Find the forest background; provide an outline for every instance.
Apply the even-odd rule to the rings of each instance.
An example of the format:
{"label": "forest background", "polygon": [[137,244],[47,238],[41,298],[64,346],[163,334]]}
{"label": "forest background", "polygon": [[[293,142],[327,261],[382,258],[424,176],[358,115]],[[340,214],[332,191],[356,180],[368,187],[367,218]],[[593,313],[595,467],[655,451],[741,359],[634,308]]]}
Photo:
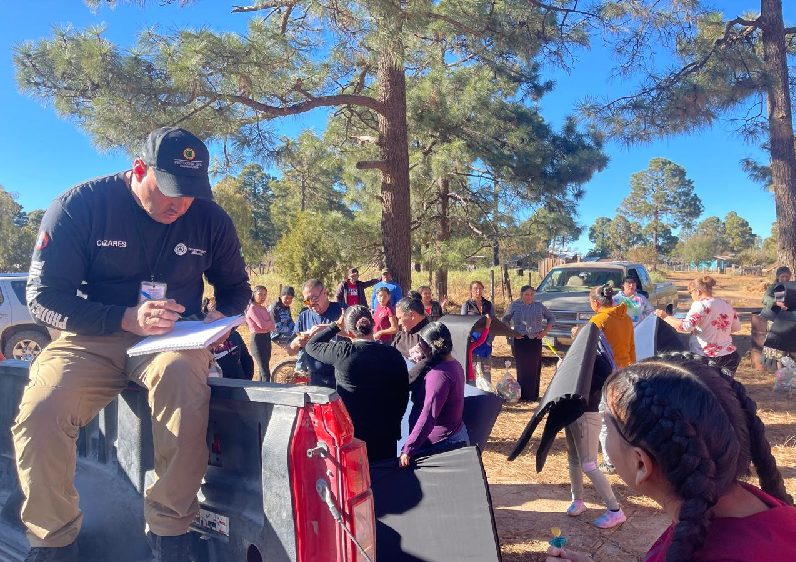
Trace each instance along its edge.
{"label": "forest background", "polygon": [[[129,157],[150,128],[179,123],[208,139],[215,150],[215,198],[236,221],[248,263],[257,264],[274,255],[281,275],[292,280],[318,275],[328,281],[341,279],[346,266],[389,265],[406,286],[412,266],[428,271],[438,294],[447,294],[447,270],[472,265],[529,263],[588,239],[594,245],[584,254],[655,262],[668,256],[690,264],[732,251],[745,264],[791,263],[795,236],[781,237],[782,229],[792,228],[794,179],[776,165],[783,158],[771,135],[780,133],[775,94],[793,92],[787,65],[793,30],[784,26],[781,2],[762,1],[755,14],[754,2],[731,2],[738,11],[720,14],[703,2],[525,2],[348,3],[260,2],[230,9],[246,23],[233,33],[212,27],[140,28],[138,36],[111,42],[111,26],[56,27],[48,37],[13,44],[17,88],[87,133],[96,148]],[[729,212],[710,214],[726,185],[697,185],[677,162],[651,156],[646,167],[589,200],[584,194],[595,174],[610,170],[609,150],[620,144],[634,148],[671,135],[681,135],[671,145],[700,141],[716,131],[755,157],[721,164],[757,181]],[[4,180],[0,217],[0,270],[26,269],[42,210],[26,211],[14,198],[15,187]],[[577,73],[587,46],[608,55],[616,67],[600,69],[611,88],[581,83],[571,115],[545,117],[546,100],[559,93],[551,75],[566,84],[565,72]],[[119,3],[115,10],[144,9],[149,14],[225,11],[217,2]],[[279,135],[285,117],[312,112],[322,125]],[[775,31],[785,62],[784,82],[763,50]],[[763,230],[755,202],[770,200],[775,194],[777,219],[770,231]],[[90,2],[100,16],[110,17],[111,2]],[[794,168],[792,122],[788,105],[790,161]],[[74,12],[88,9],[75,1]],[[705,145],[706,159],[716,154]]]}

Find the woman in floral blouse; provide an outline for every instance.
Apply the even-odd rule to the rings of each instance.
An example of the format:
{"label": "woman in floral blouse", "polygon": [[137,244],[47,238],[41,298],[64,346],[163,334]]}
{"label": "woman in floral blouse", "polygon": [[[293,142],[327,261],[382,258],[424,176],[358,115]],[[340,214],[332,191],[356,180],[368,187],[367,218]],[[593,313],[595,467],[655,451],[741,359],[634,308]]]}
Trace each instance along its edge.
{"label": "woman in floral blouse", "polygon": [[734,373],[740,361],[740,356],[732,340],[731,333],[737,332],[741,327],[737,314],[729,303],[712,295],[716,280],[709,276],[705,276],[689,282],[688,288],[694,302],[683,320],[677,319],[661,310],[656,310],[656,315],[679,331],[690,333],[690,351],[711,358],[721,367],[725,367]]}

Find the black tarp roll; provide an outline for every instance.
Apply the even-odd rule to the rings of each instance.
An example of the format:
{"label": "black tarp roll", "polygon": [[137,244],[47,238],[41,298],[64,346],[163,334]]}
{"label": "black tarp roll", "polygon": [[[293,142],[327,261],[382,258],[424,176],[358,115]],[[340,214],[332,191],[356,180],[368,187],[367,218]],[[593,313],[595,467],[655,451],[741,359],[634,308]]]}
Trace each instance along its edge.
{"label": "black tarp roll", "polygon": [[414,459],[409,468],[399,468],[396,460],[371,464],[370,474],[377,520],[376,539],[378,562],[499,562],[501,558],[488,484],[479,453],[475,447],[466,447]]}
{"label": "black tarp roll", "polygon": [[579,331],[570,349],[558,368],[540,403],[508,458],[509,462],[514,460],[527,446],[536,428],[546,415],[548,416],[536,454],[536,471],[541,472],[550,449],[557,433],[579,418],[585,411],[589,394],[596,355],[599,329],[590,322]]}

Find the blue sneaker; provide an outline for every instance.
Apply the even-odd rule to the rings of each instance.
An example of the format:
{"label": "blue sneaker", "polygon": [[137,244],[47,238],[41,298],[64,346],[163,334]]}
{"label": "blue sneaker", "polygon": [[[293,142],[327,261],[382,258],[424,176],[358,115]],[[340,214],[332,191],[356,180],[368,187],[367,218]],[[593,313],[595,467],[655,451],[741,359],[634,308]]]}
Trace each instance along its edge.
{"label": "blue sneaker", "polygon": [[571,517],[575,517],[580,515],[585,512],[587,508],[582,500],[573,500],[573,501],[566,511],[566,514]]}
{"label": "blue sneaker", "polygon": [[603,529],[608,529],[620,525],[626,521],[626,517],[622,510],[620,509],[617,511],[606,510],[606,512],[592,523],[597,527]]}

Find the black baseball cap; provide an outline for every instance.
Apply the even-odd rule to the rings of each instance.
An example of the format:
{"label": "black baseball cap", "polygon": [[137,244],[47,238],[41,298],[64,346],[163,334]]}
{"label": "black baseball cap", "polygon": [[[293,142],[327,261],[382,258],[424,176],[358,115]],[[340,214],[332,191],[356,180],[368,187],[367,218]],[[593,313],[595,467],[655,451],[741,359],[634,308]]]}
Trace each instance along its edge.
{"label": "black baseball cap", "polygon": [[209,151],[203,142],[187,130],[173,127],[164,127],[154,130],[143,143],[142,152],[142,160],[155,171],[158,188],[167,197],[190,197],[212,199],[212,193],[208,175]]}
{"label": "black baseball cap", "polygon": [[293,287],[291,286],[283,286],[281,292],[281,296],[288,296],[295,297],[295,292]]}
{"label": "black baseball cap", "polygon": [[638,281],[636,277],[628,275],[624,277],[623,282],[632,282],[636,284],[638,284]]}

